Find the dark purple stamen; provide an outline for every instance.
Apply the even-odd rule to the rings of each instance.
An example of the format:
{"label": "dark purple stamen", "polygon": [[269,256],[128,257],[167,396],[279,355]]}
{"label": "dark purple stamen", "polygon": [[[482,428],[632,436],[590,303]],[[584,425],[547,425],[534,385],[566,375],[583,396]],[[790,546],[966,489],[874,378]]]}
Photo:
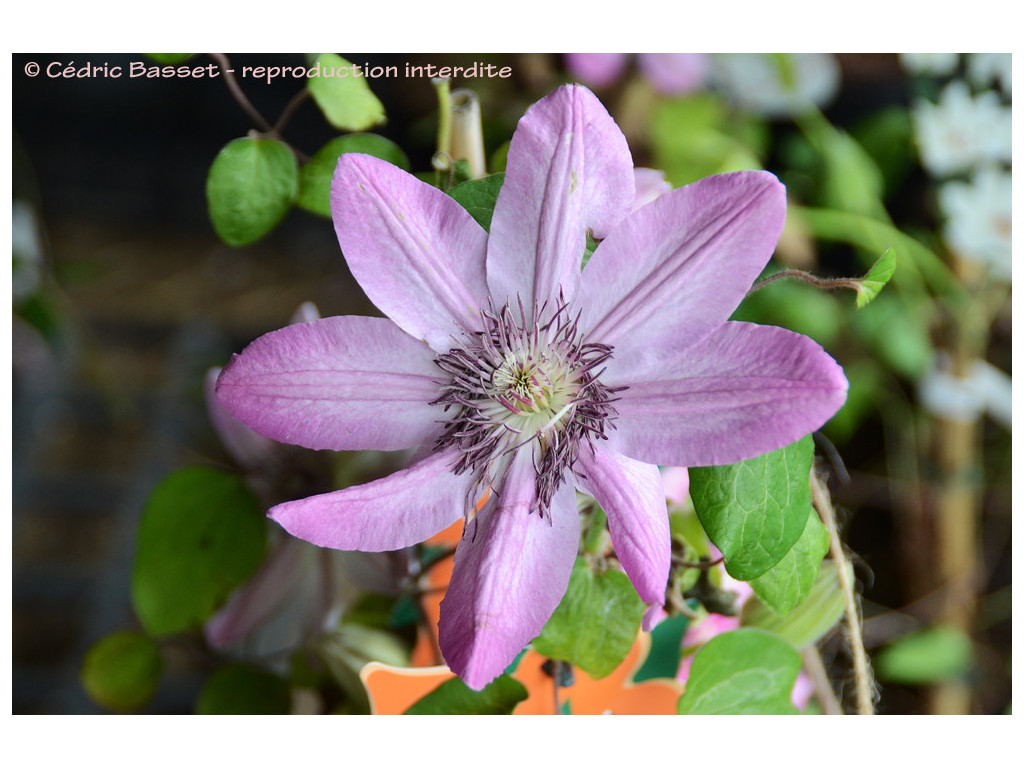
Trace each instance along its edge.
{"label": "dark purple stamen", "polygon": [[[492,304],[480,312],[482,330],[470,333],[447,352],[437,355],[434,362],[451,378],[439,384],[441,395],[431,404],[442,405],[445,411],[454,410],[436,444],[436,450],[457,449],[460,455],[452,469],[457,475],[470,470],[478,475],[476,487],[480,495],[489,488],[496,496],[502,491],[503,475],[514,452],[536,440],[532,455],[536,472],[537,510],[544,515],[567,470],[573,470],[582,444],[607,438],[606,427],[615,427],[614,393],[625,388],[610,388],[600,383],[601,367],[612,355],[611,345],[583,342],[579,337],[579,315],[571,317],[567,304],[560,299],[547,321],[527,324],[521,301],[518,320],[507,303],[497,311]],[[534,311],[533,317],[543,318],[545,306]]]}

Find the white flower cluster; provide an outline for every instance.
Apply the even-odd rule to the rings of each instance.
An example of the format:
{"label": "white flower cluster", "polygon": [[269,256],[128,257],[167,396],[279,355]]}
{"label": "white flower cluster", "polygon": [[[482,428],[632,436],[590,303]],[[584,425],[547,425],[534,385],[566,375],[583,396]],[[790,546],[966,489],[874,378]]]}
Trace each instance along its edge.
{"label": "white flower cluster", "polygon": [[[944,219],[943,235],[949,248],[961,257],[987,266],[994,278],[1011,281],[1011,270],[1011,105],[1003,102],[1012,98],[1011,54],[978,53],[965,55],[966,79],[954,79],[942,89],[937,105],[921,99],[913,105],[912,116],[922,166],[934,177],[942,182],[938,192],[938,203]],[[900,61],[910,73],[927,76],[953,75],[960,63],[957,54],[903,54]],[[991,88],[997,82],[1000,91]]]}
{"label": "white flower cluster", "polygon": [[954,80],[943,89],[937,105],[921,99],[913,106],[912,115],[922,163],[929,173],[938,178],[969,171],[983,164],[1009,162],[1011,158],[1011,109],[1003,105],[999,95],[991,90],[972,95],[967,83],[962,80]]}

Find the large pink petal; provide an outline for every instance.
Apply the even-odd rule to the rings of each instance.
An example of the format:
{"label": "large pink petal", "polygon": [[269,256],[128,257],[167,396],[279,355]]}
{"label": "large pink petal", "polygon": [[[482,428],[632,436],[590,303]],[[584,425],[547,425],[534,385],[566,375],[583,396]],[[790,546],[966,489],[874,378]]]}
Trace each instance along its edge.
{"label": "large pink petal", "polygon": [[434,453],[406,469],[376,481],[277,505],[269,510],[268,515],[294,536],[320,546],[343,550],[358,550],[366,552],[395,550],[421,542],[443,530],[464,515],[469,491],[473,478],[471,473],[453,474],[448,468],[455,458],[451,453]]}
{"label": "large pink petal", "polygon": [[391,450],[416,446],[435,433],[441,410],[428,404],[438,396],[437,371],[430,348],[401,331],[393,322],[383,318],[346,316],[287,326],[256,339],[239,355],[235,355],[217,380],[217,398],[228,412],[263,436],[309,448],[341,450],[362,449]]}
{"label": "large pink petal", "polygon": [[479,323],[478,310],[486,304],[487,294],[485,274],[486,233],[462,206],[444,193],[379,158],[359,154],[341,155],[333,179],[331,203],[336,233],[348,266],[371,301],[413,337],[424,340],[437,351],[447,351],[460,327],[475,328]]}
{"label": "large pink petal", "polygon": [[496,304],[521,299],[529,314],[534,304],[557,300],[560,290],[568,301],[576,295],[588,228],[593,229],[595,237],[603,237],[628,212],[634,196],[632,159],[623,134],[594,95],[582,86],[563,86],[534,105],[520,121],[512,139],[508,155],[506,176],[495,207],[487,253],[487,281]]}
{"label": "large pink petal", "polygon": [[565,482],[555,494],[547,517],[530,511],[535,495],[535,475],[528,451],[521,451],[511,468],[500,501],[484,508],[468,527],[456,551],[453,575],[441,607],[439,641],[447,665],[471,687],[480,690],[503,671],[526,645],[540,633],[567,589],[578,546],[579,522],[573,485]]}
{"label": "large pink petal", "polygon": [[845,402],[848,384],[841,368],[817,343],[807,337],[777,327],[730,322],[681,355],[665,359],[662,370],[635,376],[615,404],[619,416],[609,437],[613,448],[639,461],[666,465],[703,466],[732,463],[778,449],[821,427]]}
{"label": "large pink petal", "polygon": [[631,214],[600,245],[584,270],[579,302],[582,312],[581,327],[592,341],[610,344],[616,348],[608,370],[660,369],[664,357],[695,343],[729,318],[771,256],[784,224],[786,207],[785,188],[772,174],[764,172],[738,172],[709,177],[665,194]]}
{"label": "large pink petal", "polygon": [[656,615],[650,609],[664,604],[670,567],[671,543],[666,498],[660,472],[656,465],[633,460],[598,444],[593,450],[581,449],[576,467],[582,489],[594,497],[606,513],[615,554],[640,596],[648,606],[648,616]]}

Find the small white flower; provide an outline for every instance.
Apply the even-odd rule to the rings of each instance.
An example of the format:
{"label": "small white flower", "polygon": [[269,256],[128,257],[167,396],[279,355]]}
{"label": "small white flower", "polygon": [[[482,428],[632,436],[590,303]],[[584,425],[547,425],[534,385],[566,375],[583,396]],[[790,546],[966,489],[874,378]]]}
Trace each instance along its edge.
{"label": "small white flower", "polygon": [[1012,269],[1011,251],[1012,217],[1011,194],[1012,178],[1009,172],[988,166],[976,172],[969,183],[954,181],[942,185],[938,191],[938,202],[946,221],[943,231],[948,246],[961,257],[986,265],[994,277],[1010,282]]}
{"label": "small white flower", "polygon": [[956,69],[958,63],[959,55],[955,53],[899,53],[900,62],[904,69],[913,74],[940,77],[952,74]]}
{"label": "small white flower", "polygon": [[996,422],[1007,429],[1012,429],[1012,382],[1009,375],[983,360],[974,360],[965,378],[952,375],[950,357],[944,350],[937,350],[931,368],[918,384],[918,399],[927,412],[949,420],[972,422],[986,413]]}
{"label": "small white flower", "polygon": [[840,70],[838,62],[831,54],[806,53],[784,54],[752,53],[718,55],[713,57],[711,78],[714,85],[724,92],[729,99],[742,109],[769,117],[787,117],[800,112],[809,105],[826,106],[836,95],[840,86]]}
{"label": "small white flower", "polygon": [[1003,106],[996,92],[988,91],[972,96],[965,82],[958,80],[952,82],[942,91],[938,105],[921,100],[913,108],[912,115],[922,163],[931,174],[940,177],[970,170],[979,165],[991,162],[1009,162],[1011,158],[1011,109]]}
{"label": "small white flower", "polygon": [[1004,95],[1012,96],[1012,58],[1010,53],[975,53],[967,55],[967,71],[969,79],[976,87],[987,87],[997,80]]}

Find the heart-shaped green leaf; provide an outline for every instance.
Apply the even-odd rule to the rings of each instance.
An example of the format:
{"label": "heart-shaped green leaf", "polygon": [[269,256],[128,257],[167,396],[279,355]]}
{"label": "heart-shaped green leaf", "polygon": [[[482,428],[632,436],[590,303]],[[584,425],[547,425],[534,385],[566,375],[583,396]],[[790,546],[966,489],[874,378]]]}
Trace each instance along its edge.
{"label": "heart-shaped green leaf", "polygon": [[155,488],[146,503],[139,525],[131,588],[134,608],[145,629],[157,636],[183,631],[200,625],[215,612],[231,592],[256,570],[264,557],[266,542],[266,520],[258,503],[240,477],[224,471],[205,467],[190,467],[171,473]]}
{"label": "heart-shaped green leaf", "polygon": [[288,146],[276,140],[246,137],[234,140],[222,149],[209,170],[206,189],[209,212],[215,230],[220,238],[229,245],[240,246],[256,241],[272,230],[288,212],[298,191],[298,165]]}
{"label": "heart-shaped green leaf", "polygon": [[596,679],[610,674],[625,658],[635,642],[644,610],[644,604],[626,574],[615,570],[596,571],[582,558],[577,558],[565,596],[533,645],[535,651],[544,656],[576,665]]}
{"label": "heart-shaped green leaf", "polygon": [[789,699],[801,665],[800,655],[784,641],[770,633],[754,629],[738,629],[717,636],[708,642],[695,656],[686,685],[686,690],[679,702],[679,713],[686,715],[732,714],[796,714],[797,710]]}
{"label": "heart-shaped green leaf", "polygon": [[780,561],[802,535],[811,505],[809,481],[814,443],[809,435],[793,444],[739,463],[723,466],[690,468],[690,494],[700,521],[709,537],[725,557],[726,570],[735,578],[746,581],[756,578]]}

